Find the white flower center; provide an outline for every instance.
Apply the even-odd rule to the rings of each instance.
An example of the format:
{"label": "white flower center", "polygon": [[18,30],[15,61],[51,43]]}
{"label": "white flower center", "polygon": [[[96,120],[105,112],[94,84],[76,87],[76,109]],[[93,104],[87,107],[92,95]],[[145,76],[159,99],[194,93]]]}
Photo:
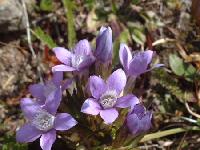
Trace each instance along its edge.
{"label": "white flower center", "polygon": [[57,87],[55,85],[52,81],[48,81],[50,82],[47,82],[45,88],[44,89],[44,93],[45,97],[48,97],[51,92],[55,91]]}
{"label": "white flower center", "polygon": [[55,117],[44,110],[41,110],[34,118],[32,121],[32,124],[38,129],[43,131],[47,131],[53,128]]}
{"label": "white flower center", "polygon": [[117,99],[117,94],[115,90],[109,90],[111,91],[107,91],[100,97],[100,101],[99,101],[101,105],[104,109],[112,108],[116,103]]}
{"label": "white flower center", "polygon": [[74,55],[76,56],[72,57],[72,62],[71,60],[72,66],[72,67],[76,68],[83,62],[84,58],[84,56],[82,55]]}

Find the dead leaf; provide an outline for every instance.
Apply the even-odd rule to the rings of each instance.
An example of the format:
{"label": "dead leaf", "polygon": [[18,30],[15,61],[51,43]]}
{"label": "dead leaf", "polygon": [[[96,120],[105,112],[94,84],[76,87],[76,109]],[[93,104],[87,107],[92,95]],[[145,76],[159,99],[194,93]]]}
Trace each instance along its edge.
{"label": "dead leaf", "polygon": [[200,0],[192,0],[192,6],[191,11],[192,15],[196,21],[199,26],[200,24]]}

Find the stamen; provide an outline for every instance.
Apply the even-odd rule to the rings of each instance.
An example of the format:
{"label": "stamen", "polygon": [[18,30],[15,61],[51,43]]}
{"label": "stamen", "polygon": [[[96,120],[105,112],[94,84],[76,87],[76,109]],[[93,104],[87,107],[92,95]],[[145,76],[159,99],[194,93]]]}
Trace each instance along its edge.
{"label": "stamen", "polygon": [[111,108],[116,104],[117,98],[117,94],[115,90],[110,90],[112,91],[106,91],[100,98],[100,102],[101,106],[105,109]]}
{"label": "stamen", "polygon": [[32,121],[32,124],[38,129],[43,131],[47,131],[53,128],[53,124],[54,124],[55,117],[44,110],[40,110],[38,114],[36,115]]}

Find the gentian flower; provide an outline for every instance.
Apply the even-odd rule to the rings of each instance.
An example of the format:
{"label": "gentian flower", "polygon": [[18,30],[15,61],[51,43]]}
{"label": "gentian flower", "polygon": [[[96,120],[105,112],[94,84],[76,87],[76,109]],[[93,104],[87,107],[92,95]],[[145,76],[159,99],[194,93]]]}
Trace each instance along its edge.
{"label": "gentian flower", "polygon": [[150,111],[146,111],[144,106],[140,104],[138,104],[134,106],[132,112],[128,114],[127,119],[127,125],[129,129],[129,130],[133,135],[137,135],[145,132],[149,130],[151,127],[152,112]]}
{"label": "gentian flower", "polygon": [[98,36],[96,41],[96,45],[95,56],[97,59],[98,60],[104,63],[108,62],[112,60],[112,31],[110,27],[101,27],[100,32]]}
{"label": "gentian flower", "polygon": [[53,72],[58,71],[68,71],[66,72],[75,71],[81,71],[84,69],[89,67],[95,60],[94,56],[92,54],[91,48],[89,43],[88,40],[84,39],[84,40],[79,41],[75,46],[73,50],[75,52],[73,53],[62,47],[59,47],[53,48],[53,50],[55,54],[59,61],[60,61],[64,64],[57,65],[51,68]]}
{"label": "gentian flower", "polygon": [[[44,105],[47,99],[48,99],[48,103],[50,101],[52,101],[52,107],[54,107],[53,105],[59,101],[60,100],[57,100],[59,97],[61,100],[62,94],[62,92],[66,89],[67,89],[70,84],[71,86],[72,81],[71,79],[64,81],[63,80],[63,72],[56,72],[54,73],[53,74],[53,78],[51,80],[47,81],[43,84],[42,83],[30,85],[29,87],[29,91],[36,100],[40,105]],[[55,98],[56,100],[54,100]],[[56,97],[57,95],[57,98]]]}
{"label": "gentian flower", "polygon": [[131,94],[124,96],[121,97],[120,95],[124,88],[126,84],[126,76],[123,70],[121,69],[117,69],[119,70],[114,71],[108,78],[106,82],[101,78],[97,76],[91,76],[89,80],[89,88],[92,95],[92,97],[85,100],[80,111],[87,114],[96,115],[100,114],[101,118],[103,119],[106,124],[110,124],[115,121],[118,116],[118,112],[116,108],[126,108],[132,106],[133,106],[138,103],[139,103],[139,101],[137,97]]}
{"label": "gentian flower", "polygon": [[51,103],[47,102],[43,107],[36,102],[29,98],[23,98],[21,101],[21,108],[25,116],[28,120],[28,123],[27,123],[18,130],[16,134],[16,140],[19,142],[25,143],[32,142],[39,138],[40,138],[40,145],[43,150],[51,150],[52,144],[55,142],[56,138],[56,130],[63,131],[67,130],[71,128],[77,124],[77,121],[70,115],[66,113],[58,113],[56,114],[57,109],[60,103],[54,103],[54,107],[52,107]]}
{"label": "gentian flower", "polygon": [[153,55],[154,52],[151,50],[147,50],[143,52],[139,52],[137,53],[132,57],[131,51],[129,49],[127,45],[122,43],[121,45],[120,43],[120,48],[119,55],[120,61],[127,75],[136,77],[142,74],[155,68],[163,66],[163,64],[157,64],[150,69],[148,69],[148,65],[151,63]]}

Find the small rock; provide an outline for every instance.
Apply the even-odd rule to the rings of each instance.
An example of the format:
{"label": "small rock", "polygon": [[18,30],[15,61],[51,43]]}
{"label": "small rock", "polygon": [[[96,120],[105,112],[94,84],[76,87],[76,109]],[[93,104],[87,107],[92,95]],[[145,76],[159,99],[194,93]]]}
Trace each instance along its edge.
{"label": "small rock", "polygon": [[[23,50],[19,50],[14,42],[12,42],[7,45],[2,47],[0,47],[0,99],[1,99],[8,96],[10,97],[18,95],[20,91],[20,88],[26,84],[24,83],[30,82],[31,78],[34,79],[34,74],[31,70],[32,68],[29,59],[29,54],[27,51]],[[32,74],[31,77],[30,76],[30,74]]]}
{"label": "small rock", "polygon": [[[12,31],[17,31],[24,30],[26,27],[26,25],[24,13],[22,5],[20,2],[20,0],[0,0],[0,33],[6,33]],[[27,10],[30,10],[30,6],[34,4],[34,1],[32,0],[25,0],[25,2],[27,5]]]}

